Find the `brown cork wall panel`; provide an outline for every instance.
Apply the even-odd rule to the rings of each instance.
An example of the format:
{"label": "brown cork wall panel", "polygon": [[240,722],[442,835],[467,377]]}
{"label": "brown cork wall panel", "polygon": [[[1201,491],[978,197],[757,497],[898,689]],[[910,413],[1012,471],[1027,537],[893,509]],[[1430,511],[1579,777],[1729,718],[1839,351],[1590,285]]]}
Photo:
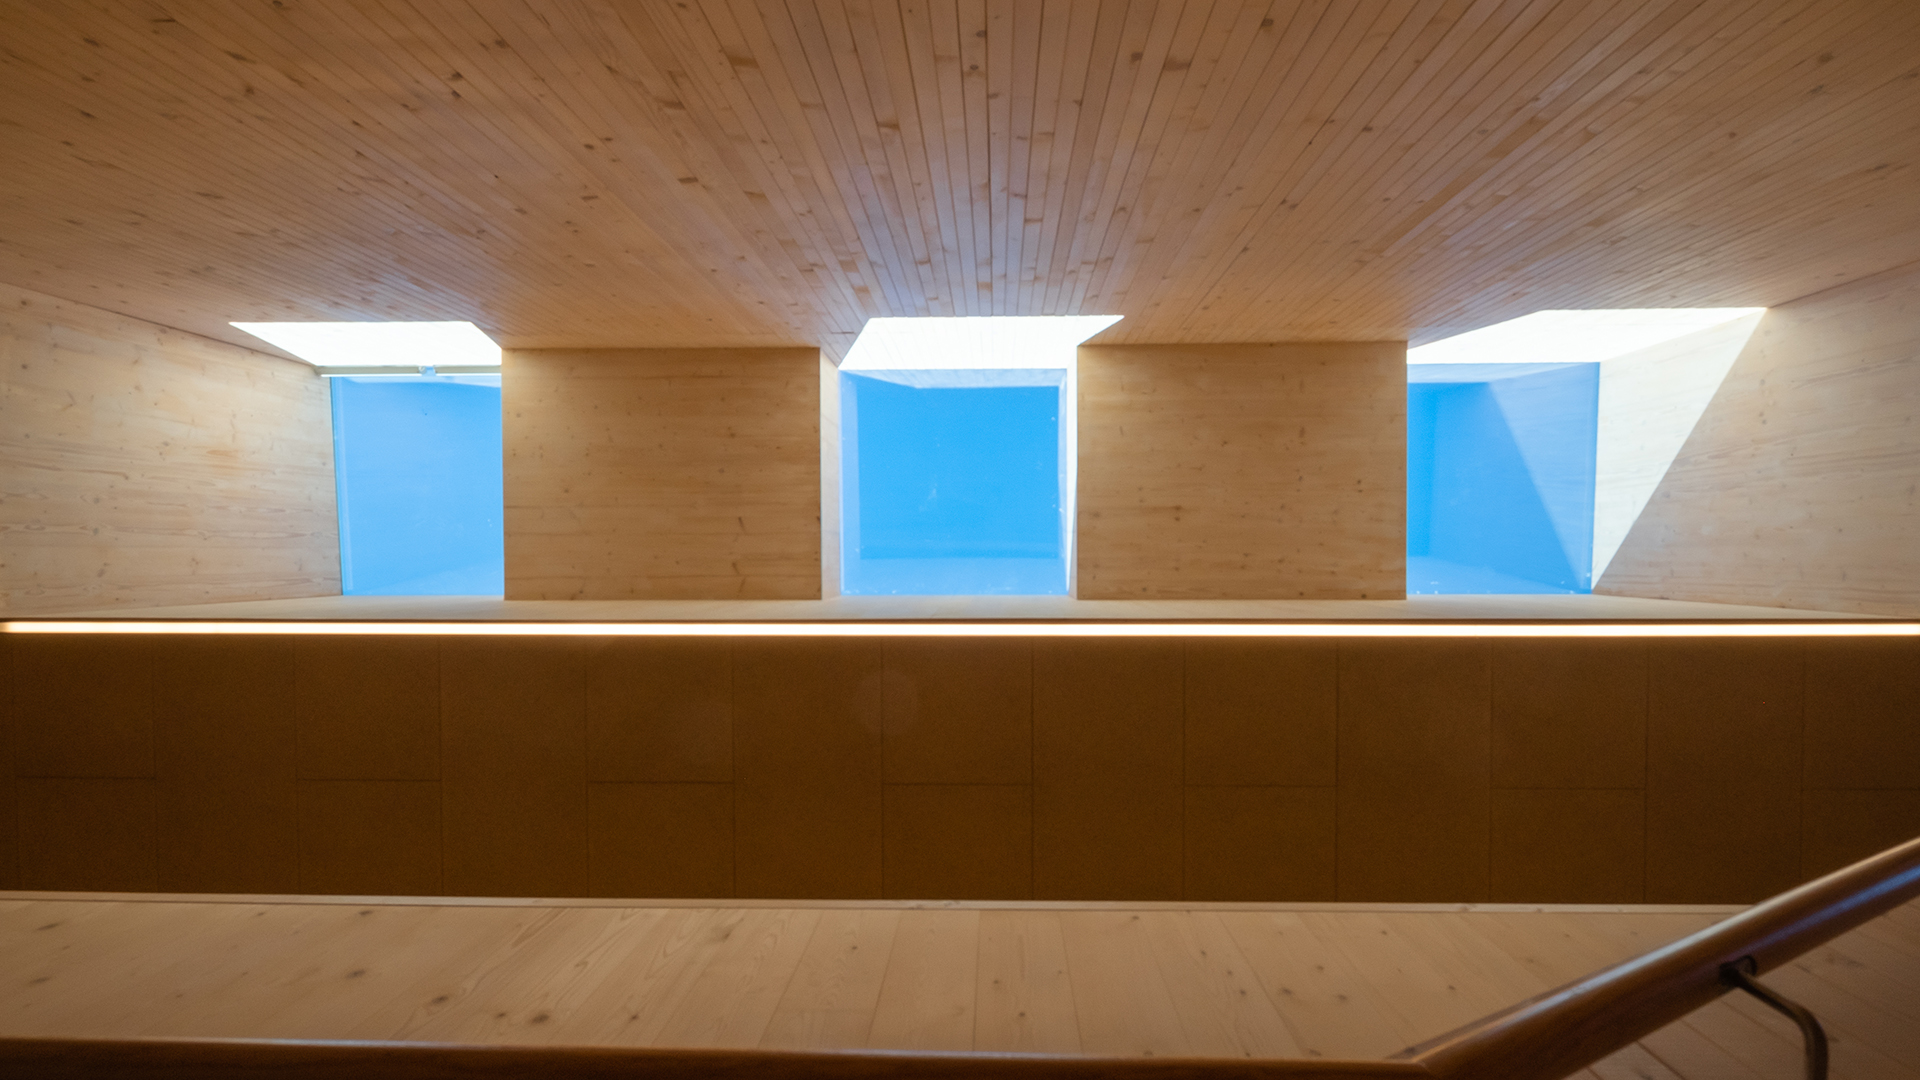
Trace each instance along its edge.
{"label": "brown cork wall panel", "polygon": [[[0,698],[14,738],[0,747],[1,879],[27,887],[545,896],[1264,901],[1752,902],[1920,832],[1920,773],[1909,728],[1920,702],[1913,643],[1823,639],[1247,642],[1136,640],[345,638],[323,636],[73,637],[55,654],[29,635],[0,635],[19,692]],[[61,674],[100,682],[100,695],[20,684]]]}

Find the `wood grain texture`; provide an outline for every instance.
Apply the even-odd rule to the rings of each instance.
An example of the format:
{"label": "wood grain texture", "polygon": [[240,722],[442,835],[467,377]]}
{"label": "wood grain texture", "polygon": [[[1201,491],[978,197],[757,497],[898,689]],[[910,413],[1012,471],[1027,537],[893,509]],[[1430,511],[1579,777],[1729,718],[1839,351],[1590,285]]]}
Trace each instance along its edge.
{"label": "wood grain texture", "polygon": [[0,493],[0,613],[25,614],[122,606],[306,597],[340,592],[328,385],[309,366],[9,286],[0,286],[0,453],[7,461]]}
{"label": "wood grain texture", "polygon": [[226,319],[471,319],[512,347],[819,346],[837,358],[868,316],[1123,313],[1110,343],[1393,339],[1485,324],[1544,308],[1776,304],[1910,260],[1920,228],[1920,138],[1909,123],[1920,85],[1909,77],[1920,15],[1907,0],[1667,0],[1569,5],[1548,0],[1135,4],[1039,0],[941,0],[913,5],[699,0],[663,5],[425,0],[393,5],[192,6],[158,21],[138,5],[20,4],[7,12],[6,36],[21,59],[0,73],[13,127],[0,155],[0,279],[234,341]]}
{"label": "wood grain texture", "polygon": [[1076,595],[1089,599],[1389,599],[1404,596],[1405,438],[1405,347],[1400,342],[1211,346],[1084,346],[1080,349]]}
{"label": "wood grain texture", "polygon": [[[449,1041],[498,1046],[952,1050],[1210,1058],[1217,1066],[1280,1059],[1379,1059],[1452,1026],[1704,928],[1732,912],[1723,909],[1491,910],[1184,908],[1113,910],[1002,905],[989,909],[498,906],[377,901],[323,905],[260,897],[246,903],[143,902],[10,898],[0,910],[0,937],[19,976],[0,989],[0,1036],[16,1037],[174,1036]],[[1784,992],[1811,1003],[1836,1039],[1836,1079],[1905,1076],[1914,1066],[1913,1020],[1920,1015],[1920,916],[1907,906],[1768,973]],[[1700,1080],[1794,1075],[1792,1032],[1736,998],[1723,998],[1595,1066],[1594,1077]],[[1154,1075],[1191,1077],[1176,1060]],[[503,1056],[495,1065],[526,1068],[527,1059]],[[875,1061],[871,1076],[902,1075]],[[493,1066],[469,1059],[475,1076]]]}
{"label": "wood grain texture", "polygon": [[725,350],[515,350],[505,353],[503,375],[506,595],[513,599],[801,599],[821,596],[819,361],[814,349]]}
{"label": "wood grain texture", "polygon": [[1920,412],[1920,267],[1910,266],[1787,303],[1768,312],[1594,591],[1615,594],[1901,615],[1920,611],[1920,441],[1914,434]]}

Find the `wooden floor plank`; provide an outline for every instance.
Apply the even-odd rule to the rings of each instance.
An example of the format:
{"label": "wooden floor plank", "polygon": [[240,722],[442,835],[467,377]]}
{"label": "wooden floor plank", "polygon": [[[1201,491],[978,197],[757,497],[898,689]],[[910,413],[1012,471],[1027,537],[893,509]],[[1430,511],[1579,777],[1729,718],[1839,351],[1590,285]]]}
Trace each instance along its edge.
{"label": "wooden floor plank", "polygon": [[1513,1003],[1518,998],[1440,970],[1435,957],[1404,939],[1397,921],[1387,916],[1367,913],[1319,913],[1302,916],[1308,927],[1347,956],[1390,1015],[1398,1019],[1405,1045],[1412,1046],[1455,1029]]}
{"label": "wooden floor plank", "polygon": [[[1797,1026],[1780,1014],[1745,994],[1731,994],[1688,1017],[1688,1022],[1762,1074],[1782,1073],[1794,1077],[1801,1076],[1805,1048]],[[1912,1080],[1916,1073],[1847,1031],[1824,1022],[1829,1042],[1831,1076],[1847,1080]],[[1747,1021],[1748,1027],[1740,1030],[1729,1025],[1717,1034],[1707,1029],[1720,1014],[1733,1014]]]}
{"label": "wooden floor plank", "polygon": [[1685,1024],[1764,1080],[1804,1080],[1804,1061],[1796,1029],[1781,1016],[1782,1024],[1777,1025],[1738,1009],[1730,999],[1724,998],[1688,1015]]}
{"label": "wooden floor plank", "polygon": [[1086,1053],[1119,1056],[1184,1056],[1193,1052],[1156,962],[1144,921],[1159,913],[1063,912],[1061,920],[1082,1048]]}
{"label": "wooden floor plank", "polygon": [[1920,1026],[1914,1023],[1915,1017],[1898,1015],[1892,1003],[1876,1000],[1870,991],[1855,993],[1789,965],[1766,974],[1763,981],[1771,988],[1813,1011],[1833,1033],[1862,1042],[1920,1075]]}
{"label": "wooden floor plank", "polygon": [[334,936],[325,948],[303,947],[299,963],[264,966],[255,977],[224,992],[181,1002],[177,1011],[153,1016],[147,1027],[153,1033],[245,1034],[266,1037],[299,1037],[307,1031],[337,1032],[361,1014],[385,1004],[402,987],[400,982],[419,967],[418,944],[430,940],[429,931],[436,923],[446,923],[430,908],[390,908],[354,918],[349,932]]}
{"label": "wooden floor plank", "polygon": [[1636,1043],[1594,1064],[1588,1071],[1598,1080],[1685,1080],[1681,1076],[1655,1057],[1640,1044]]}
{"label": "wooden floor plank", "polygon": [[1651,1034],[1638,1043],[1669,1069],[1688,1080],[1762,1080],[1756,1073],[1698,1031],[1681,1021]]}
{"label": "wooden floor plank", "polygon": [[929,910],[901,912],[867,1041],[868,1046],[901,1049],[963,1051],[973,1049],[980,911]]}
{"label": "wooden floor plank", "polygon": [[[412,908],[420,920],[403,942],[390,946],[382,935],[354,942],[343,951],[347,966],[335,966],[336,977],[329,981],[321,974],[317,991],[274,1001],[275,1013],[261,1024],[260,1035],[294,1039],[339,1037],[342,1032],[365,1038],[393,1038],[401,1026],[442,1010],[452,999],[435,1002],[452,979],[448,972],[468,970],[525,919],[524,909],[498,909],[479,919],[447,919],[438,908]],[[348,978],[354,969],[365,974]]]}
{"label": "wooden floor plank", "polygon": [[599,912],[566,910],[525,938],[512,957],[463,982],[467,991],[416,1029],[409,1037],[443,1042],[536,1044],[569,1040],[573,1007],[610,973],[661,916],[637,917],[618,908]]}
{"label": "wooden floor plank", "polygon": [[1269,998],[1285,1020],[1294,1038],[1308,1056],[1328,1058],[1380,1058],[1403,1048],[1408,1042],[1369,992],[1363,979],[1346,958],[1314,935],[1297,913],[1221,912],[1219,918],[1253,966]]}
{"label": "wooden floor plank", "polygon": [[472,1011],[471,1001],[495,997],[494,975],[503,969],[511,970],[521,951],[537,947],[543,935],[564,912],[530,908],[501,910],[493,922],[493,935],[475,943],[471,950],[441,955],[437,966],[422,971],[419,979],[401,992],[395,1011],[367,1022],[358,1037],[397,1039],[422,1039],[430,1037],[427,1033],[453,1027]]}
{"label": "wooden floor plank", "polygon": [[654,1036],[654,1045],[744,1048],[758,1045],[812,935],[821,914],[819,910],[761,909],[747,912],[734,932],[715,942],[714,954],[690,983],[682,1001]]}
{"label": "wooden floor plank", "polygon": [[99,1028],[132,1034],[156,1034],[172,1030],[184,1035],[227,1035],[232,1032],[219,1020],[219,1003],[249,993],[273,971],[308,962],[354,928],[357,912],[331,913],[315,909],[273,905],[231,906],[210,910],[184,911],[167,924],[167,936],[90,966],[91,979],[70,989],[65,1001],[47,1001],[43,1016],[52,1032]]}
{"label": "wooden floor plank", "polygon": [[1901,1016],[1920,1016],[1920,958],[1887,947],[1878,940],[1856,932],[1812,951],[1791,962],[1791,966],[1874,1001],[1890,1005]]}
{"label": "wooden floor plank", "polygon": [[66,987],[102,960],[135,952],[148,940],[177,933],[191,917],[171,905],[63,902],[42,902],[9,916],[12,925],[0,940],[0,953],[7,961],[0,969],[0,1016],[11,1029],[36,1030],[49,1001],[63,995]]}
{"label": "wooden floor plank", "polygon": [[[1595,910],[1312,908],[1008,905],[993,908],[815,904],[691,908],[657,904],[311,902],[288,897],[212,901],[45,898],[0,903],[0,1033],[424,1039],[499,1043],[880,1048],[1283,1058],[1376,1057],[1705,926],[1725,912],[1641,909]],[[1767,983],[1815,1010],[1832,1034],[1835,1080],[1920,1078],[1920,952],[1910,946],[1911,917],[1876,921],[1764,976]],[[1755,1001],[1731,995],[1576,1075],[1584,1080],[1781,1080],[1799,1073],[1798,1031]]]}
{"label": "wooden floor plank", "polygon": [[872,910],[823,911],[797,969],[777,1005],[760,1045],[768,1048],[791,1049],[852,1048],[866,1046],[900,919],[898,911]]}
{"label": "wooden floor plank", "polygon": [[979,953],[976,970],[975,1049],[988,1052],[1077,1053],[1081,1050],[1077,1013],[1069,974],[1060,913],[1052,911],[1007,910],[981,912]]}
{"label": "wooden floor plank", "polygon": [[1213,912],[1187,912],[1143,920],[1161,976],[1193,1053],[1203,1056],[1287,1058],[1304,1056],[1301,1048],[1267,996],[1249,962]]}
{"label": "wooden floor plank", "polygon": [[601,992],[577,1005],[568,1021],[568,1031],[577,1043],[592,1045],[648,1045],[681,1002],[719,944],[731,936],[745,910],[664,909],[661,920],[647,929],[624,958],[616,977],[604,983]]}

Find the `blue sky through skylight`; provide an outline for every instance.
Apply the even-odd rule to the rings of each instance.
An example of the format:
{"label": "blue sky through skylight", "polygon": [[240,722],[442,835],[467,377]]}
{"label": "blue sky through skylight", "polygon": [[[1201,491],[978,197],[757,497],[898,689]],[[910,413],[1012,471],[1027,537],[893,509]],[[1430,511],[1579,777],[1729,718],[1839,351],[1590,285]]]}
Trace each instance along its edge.
{"label": "blue sky through skylight", "polygon": [[869,321],[840,368],[842,592],[850,594],[945,595],[1062,595],[1071,591],[1075,369],[1077,345],[1117,321],[1119,316],[1025,317],[878,318]]}

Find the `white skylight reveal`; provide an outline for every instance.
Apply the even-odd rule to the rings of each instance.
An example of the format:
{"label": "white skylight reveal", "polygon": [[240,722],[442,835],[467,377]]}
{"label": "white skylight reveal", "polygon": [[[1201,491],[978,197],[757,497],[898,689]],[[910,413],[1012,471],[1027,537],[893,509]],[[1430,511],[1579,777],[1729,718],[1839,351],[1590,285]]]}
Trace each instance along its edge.
{"label": "white skylight reveal", "polygon": [[1545,310],[1408,350],[1408,364],[1463,363],[1575,363],[1600,362],[1763,312],[1765,308],[1694,308],[1664,309]]}
{"label": "white skylight reveal", "polygon": [[1042,317],[1008,316],[947,317],[890,317],[869,319],[839,368],[844,372],[940,370],[1070,369],[1075,347],[1120,320],[1119,315]]}
{"label": "white skylight reveal", "polygon": [[1071,591],[1076,459],[1077,346],[1120,320],[1118,315],[870,318],[838,369],[841,560],[836,590],[853,595],[1054,595]]}
{"label": "white skylight reveal", "polygon": [[501,361],[500,348],[471,322],[234,322],[230,325],[263,340],[321,369],[323,374],[371,374],[387,369],[397,374],[433,369],[442,373],[498,371]]}

